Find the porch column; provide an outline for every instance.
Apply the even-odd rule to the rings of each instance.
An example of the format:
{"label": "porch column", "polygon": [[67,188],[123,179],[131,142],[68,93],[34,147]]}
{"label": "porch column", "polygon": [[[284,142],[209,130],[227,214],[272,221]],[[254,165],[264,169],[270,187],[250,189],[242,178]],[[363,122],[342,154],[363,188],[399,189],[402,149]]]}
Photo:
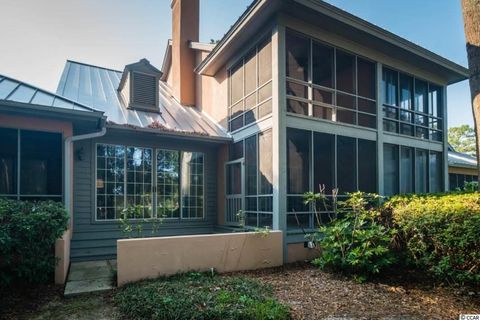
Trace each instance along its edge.
{"label": "porch column", "polygon": [[283,230],[283,261],[287,262],[287,241],[286,208],[287,204],[286,199],[286,181],[287,177],[286,154],[286,105],[286,95],[284,81],[286,72],[285,69],[285,26],[278,21],[272,32],[272,72],[273,93],[272,100],[272,117],[273,121],[272,136],[273,166],[273,230]]}

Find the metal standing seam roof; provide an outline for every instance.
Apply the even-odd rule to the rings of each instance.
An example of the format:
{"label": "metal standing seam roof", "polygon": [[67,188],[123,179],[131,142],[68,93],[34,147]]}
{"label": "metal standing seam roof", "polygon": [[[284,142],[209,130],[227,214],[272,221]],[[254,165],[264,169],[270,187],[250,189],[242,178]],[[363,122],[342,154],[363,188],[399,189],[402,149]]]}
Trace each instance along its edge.
{"label": "metal standing seam roof", "polygon": [[159,101],[160,113],[142,111],[127,108],[126,103],[121,94],[117,91],[123,72],[68,60],[65,67],[57,89],[57,94],[104,112],[108,124],[130,127],[191,135],[206,136],[213,138],[231,139],[229,135],[217,124],[196,108],[182,106],[173,98],[169,86],[161,80],[159,86]]}
{"label": "metal standing seam roof", "polygon": [[448,152],[448,165],[451,166],[456,167],[460,167],[473,168],[473,169],[477,168],[477,160],[473,157],[469,155],[450,150]]}
{"label": "metal standing seam roof", "polygon": [[29,104],[51,107],[53,112],[57,108],[79,111],[92,112],[99,112],[93,108],[60,96],[60,95],[52,93],[47,91],[3,75],[0,75],[0,101],[8,101]]}

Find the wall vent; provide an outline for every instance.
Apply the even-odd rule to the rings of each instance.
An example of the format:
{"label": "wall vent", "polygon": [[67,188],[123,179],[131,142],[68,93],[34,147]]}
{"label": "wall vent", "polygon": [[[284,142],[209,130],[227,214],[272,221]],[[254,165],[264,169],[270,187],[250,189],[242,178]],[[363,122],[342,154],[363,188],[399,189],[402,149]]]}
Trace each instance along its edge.
{"label": "wall vent", "polygon": [[141,73],[136,72],[132,72],[132,104],[148,108],[157,109],[158,82],[157,78],[153,75],[149,75]]}

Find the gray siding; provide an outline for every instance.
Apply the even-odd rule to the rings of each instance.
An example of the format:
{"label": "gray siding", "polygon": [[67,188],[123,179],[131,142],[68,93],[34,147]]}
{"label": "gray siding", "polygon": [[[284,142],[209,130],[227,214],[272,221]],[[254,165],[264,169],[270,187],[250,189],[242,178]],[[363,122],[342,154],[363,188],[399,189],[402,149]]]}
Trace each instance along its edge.
{"label": "gray siding", "polygon": [[[155,234],[161,236],[212,233],[217,222],[217,161],[218,145],[193,140],[177,139],[169,137],[167,138],[155,135],[135,132],[130,130],[109,130],[105,136],[96,140],[79,141],[75,144],[74,181],[73,235],[71,245],[71,260],[75,261],[113,258],[116,254],[116,240],[123,237],[119,227],[119,223],[115,221],[95,221],[95,143],[106,143],[155,148],[162,148],[201,152],[205,153],[204,166],[205,188],[205,218],[201,220],[166,220],[160,227],[160,231]],[[147,224],[144,232],[146,236],[150,234],[149,227]],[[80,161],[78,154],[82,154]]]}

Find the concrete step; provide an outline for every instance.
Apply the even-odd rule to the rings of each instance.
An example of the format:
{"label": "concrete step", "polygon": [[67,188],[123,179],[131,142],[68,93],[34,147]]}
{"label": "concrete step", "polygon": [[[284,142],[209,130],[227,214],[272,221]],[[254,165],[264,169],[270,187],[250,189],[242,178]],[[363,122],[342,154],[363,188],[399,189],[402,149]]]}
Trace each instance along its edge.
{"label": "concrete step", "polygon": [[111,290],[115,287],[116,264],[116,260],[104,260],[98,261],[75,262],[71,263],[70,269],[65,288],[64,295],[66,297],[87,293],[99,292]]}

